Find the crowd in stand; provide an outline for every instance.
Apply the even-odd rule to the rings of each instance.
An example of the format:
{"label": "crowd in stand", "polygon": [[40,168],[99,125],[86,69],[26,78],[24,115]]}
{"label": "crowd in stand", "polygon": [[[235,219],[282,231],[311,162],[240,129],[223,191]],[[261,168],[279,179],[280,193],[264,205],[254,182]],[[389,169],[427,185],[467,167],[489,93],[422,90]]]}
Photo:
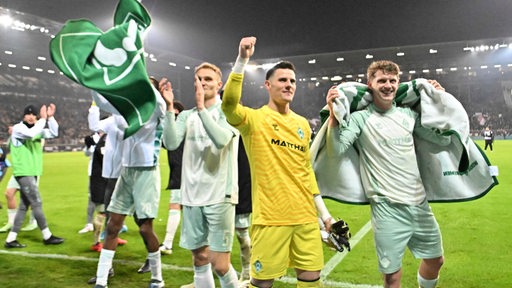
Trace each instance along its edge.
{"label": "crowd in stand", "polygon": [[[40,105],[52,102],[59,107],[56,116],[60,124],[60,137],[48,141],[47,149],[70,149],[83,147],[83,138],[91,133],[83,120],[87,117],[87,110],[90,104],[90,92],[86,89],[69,81],[58,81],[50,83],[37,78],[17,75],[13,76],[6,73],[0,73],[0,130],[0,141],[5,141],[8,137],[8,127],[16,123],[20,119],[19,111],[28,104]],[[510,115],[512,108],[506,105],[501,86],[498,81],[486,81],[485,84],[466,82],[453,82],[449,79],[439,79],[449,92],[457,98],[463,105],[468,113],[471,125],[471,135],[475,137],[481,136],[484,129],[488,126],[494,131],[498,139],[509,139],[512,135],[512,119]],[[318,85],[309,85],[312,83],[299,83],[305,86],[298,90],[297,99],[293,104],[293,109],[308,118],[313,126],[318,125],[319,112],[325,104],[324,96],[326,91],[331,87],[332,83],[325,82]],[[257,107],[262,104],[257,99],[249,99],[256,102],[246,104],[250,106]],[[247,90],[263,89],[257,85],[248,85]]]}

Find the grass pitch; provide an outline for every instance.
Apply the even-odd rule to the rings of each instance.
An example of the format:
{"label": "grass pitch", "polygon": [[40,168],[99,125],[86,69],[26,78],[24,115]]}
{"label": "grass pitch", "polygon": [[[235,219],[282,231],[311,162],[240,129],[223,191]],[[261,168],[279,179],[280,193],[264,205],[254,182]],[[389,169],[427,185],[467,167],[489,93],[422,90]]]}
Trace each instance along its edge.
{"label": "grass pitch", "polygon": [[[85,225],[87,200],[87,158],[80,152],[62,152],[44,154],[44,173],[40,185],[44,209],[50,228],[55,235],[66,238],[65,244],[54,246],[44,246],[40,231],[20,232],[17,240],[29,246],[23,249],[8,250],[0,246],[0,287],[93,287],[85,282],[95,275],[98,253],[89,250],[92,240],[92,233],[84,234],[76,233]],[[512,141],[496,140],[493,151],[486,153],[492,164],[499,167],[499,185],[482,198],[471,202],[437,204],[431,204],[442,231],[446,258],[438,287],[462,288],[499,287],[511,287],[512,272],[508,269],[512,259],[509,253],[512,249],[510,238],[512,231],[511,211],[512,201]],[[377,269],[377,263],[371,230],[365,233],[370,217],[369,206],[349,205],[327,200],[327,205],[334,216],[341,217],[349,223],[353,236],[353,250],[348,253],[336,253],[325,248],[325,287],[345,287],[349,288],[378,287],[382,285],[381,277]],[[126,223],[130,230],[121,237],[128,240],[128,245],[118,247],[114,262],[116,276],[109,280],[109,287],[147,287],[150,275],[135,273],[146,257],[144,246],[131,217],[127,217]],[[176,287],[193,281],[191,253],[178,247],[179,231],[174,241],[174,254],[162,256],[163,276],[167,287]],[[408,251],[404,258],[402,288],[416,287],[416,272],[419,263]],[[153,224],[161,240],[165,233],[169,195],[168,191],[162,190],[159,218]],[[166,186],[168,178],[167,154],[162,153],[161,161],[162,187]],[[296,287],[293,283],[294,274],[291,270],[286,277],[275,283],[274,287]],[[233,249],[232,262],[235,269],[240,270],[239,249],[236,239]],[[6,222],[5,198],[0,197],[4,208],[0,210],[0,226]],[[0,191],[5,191],[9,174],[0,184]],[[0,234],[1,242],[5,241],[6,234]],[[482,148],[483,142],[477,141]]]}

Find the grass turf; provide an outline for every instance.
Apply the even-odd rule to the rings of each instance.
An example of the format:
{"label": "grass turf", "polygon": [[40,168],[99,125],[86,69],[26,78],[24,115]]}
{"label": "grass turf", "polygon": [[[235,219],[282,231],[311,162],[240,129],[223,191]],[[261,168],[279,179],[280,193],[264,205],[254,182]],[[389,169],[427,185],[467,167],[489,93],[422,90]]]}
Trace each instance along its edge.
{"label": "grass turf", "polygon": [[[40,185],[44,209],[50,228],[54,234],[66,239],[65,244],[45,247],[39,230],[19,233],[18,239],[27,248],[10,250],[0,247],[0,287],[93,287],[85,282],[95,274],[98,254],[89,250],[92,240],[92,233],[82,234],[76,232],[84,226],[86,219],[87,193],[87,158],[80,152],[63,152],[44,154],[45,170]],[[496,140],[494,146],[495,151],[487,153],[489,160],[500,169],[499,184],[483,198],[474,201],[461,203],[431,204],[442,231],[446,258],[438,287],[462,288],[493,287],[509,287],[512,274],[508,269],[510,258],[508,251],[512,250],[512,243],[509,239],[512,231],[510,217],[512,177],[512,141]],[[326,287],[363,287],[378,286],[382,284],[381,277],[378,271],[372,234],[370,230],[326,277]],[[147,253],[131,217],[126,222],[130,230],[121,236],[129,241],[127,245],[118,247],[114,262],[116,276],[109,280],[109,287],[146,287],[150,276],[135,273],[137,269],[143,262]],[[174,241],[174,254],[162,256],[163,276],[167,287],[175,287],[192,282],[192,265],[190,252],[178,247],[179,231]],[[327,205],[334,216],[341,217],[349,223],[353,236],[368,223],[370,217],[369,206],[349,205],[327,200]],[[402,287],[416,287],[416,272],[419,263],[408,251],[404,257]],[[154,227],[162,241],[165,232],[169,192],[162,189],[159,218],[155,220]],[[167,157],[162,153],[161,162],[162,188],[168,179]],[[240,268],[238,244],[235,239],[232,258],[233,265],[239,272]],[[4,209],[0,210],[0,226],[6,222],[6,204],[2,197]],[[325,262],[335,256],[340,257],[335,252],[325,249]],[[296,287],[285,281],[277,281],[273,287]],[[9,174],[0,184],[0,192],[5,190]],[[293,271],[289,271],[288,276],[294,278]],[[483,141],[476,142],[483,147]]]}

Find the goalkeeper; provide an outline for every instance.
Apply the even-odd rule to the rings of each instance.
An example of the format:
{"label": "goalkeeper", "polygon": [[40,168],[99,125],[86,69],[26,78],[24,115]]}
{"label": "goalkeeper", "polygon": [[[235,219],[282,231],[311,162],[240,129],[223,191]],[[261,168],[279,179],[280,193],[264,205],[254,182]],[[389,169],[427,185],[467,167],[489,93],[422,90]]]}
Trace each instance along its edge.
{"label": "goalkeeper", "polygon": [[253,54],[256,41],[256,37],[245,37],[240,42],[238,58],[226,84],[223,96],[222,108],[229,123],[239,130],[244,143],[249,161],[252,181],[252,199],[253,207],[251,237],[252,243],[250,287],[258,287],[265,288],[272,287],[274,279],[285,275],[288,267],[296,269],[297,287],[321,287],[320,272],[324,264],[322,241],[318,236],[320,232],[317,215],[319,214],[324,222],[328,232],[333,222],[321,198],[313,195],[319,194],[315,176],[310,162],[309,145],[311,138],[311,131],[308,121],[291,110],[290,105],[294,97],[296,86],[295,68],[292,63],[284,61],[277,64],[266,73],[265,87],[268,93],[268,104],[258,109],[249,108],[241,104],[242,89],[244,67]]}
{"label": "goalkeeper", "polygon": [[319,193],[314,196],[315,205],[319,214],[319,222],[321,229],[321,237],[323,242],[328,246],[338,251],[339,252],[343,252],[346,248],[349,252],[351,249],[349,241],[351,236],[348,224],[342,219],[335,221],[329,213]]}

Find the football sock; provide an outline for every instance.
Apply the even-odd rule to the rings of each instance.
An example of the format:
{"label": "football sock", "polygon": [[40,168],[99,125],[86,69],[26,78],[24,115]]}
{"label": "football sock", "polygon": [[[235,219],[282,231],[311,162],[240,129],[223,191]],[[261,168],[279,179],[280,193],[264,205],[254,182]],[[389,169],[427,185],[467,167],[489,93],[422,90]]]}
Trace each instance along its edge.
{"label": "football sock", "polygon": [[210,263],[206,264],[208,265],[198,266],[194,266],[194,286],[197,287],[214,287],[215,285]]}
{"label": "football sock", "polygon": [[251,278],[250,277],[250,256],[251,252],[250,249],[251,241],[248,230],[247,228],[243,229],[236,229],[236,232],[237,238],[240,244],[240,248],[241,252],[240,255],[242,266],[242,270],[241,274],[242,278],[247,279]]}
{"label": "football sock", "polygon": [[10,231],[8,234],[7,239],[6,237],[6,242],[11,242],[16,240],[17,236],[18,233]]}
{"label": "football sock", "polygon": [[238,283],[237,274],[235,270],[231,264],[230,263],[230,267],[227,273],[223,275],[222,276],[218,275],[219,280],[222,288],[238,288]]}
{"label": "football sock", "polygon": [[155,280],[162,281],[163,280],[162,276],[161,263],[161,254],[159,250],[155,251],[157,252],[149,252],[147,258],[149,261],[151,272],[152,277],[150,278]]}
{"label": "football sock", "polygon": [[170,209],[169,212],[167,224],[166,229],[166,233],[163,244],[168,248],[172,248],[173,244],[173,240],[180,222],[181,218],[181,212],[180,210]]}
{"label": "football sock", "polygon": [[46,228],[41,231],[43,236],[44,241],[45,240],[49,239],[52,235],[52,234],[49,228],[48,227]]}
{"label": "football sock", "polygon": [[103,229],[105,221],[105,214],[101,213],[97,213],[94,219],[93,223],[94,231],[93,235],[94,239],[94,243],[96,243],[100,242],[100,234]]}
{"label": "football sock", "polygon": [[432,279],[428,280],[423,278],[418,272],[417,276],[417,280],[420,287],[421,288],[432,288],[436,287],[437,283],[439,278]]}
{"label": "football sock", "polygon": [[104,286],[106,286],[108,281],[108,277],[109,271],[112,266],[112,262],[116,251],[112,250],[102,249],[100,253],[100,257],[98,263],[96,275],[97,279],[96,280],[96,284]]}
{"label": "football sock", "polygon": [[17,210],[18,209],[8,209],[7,211],[8,217],[8,221],[7,223],[12,225],[14,224],[14,220]]}

